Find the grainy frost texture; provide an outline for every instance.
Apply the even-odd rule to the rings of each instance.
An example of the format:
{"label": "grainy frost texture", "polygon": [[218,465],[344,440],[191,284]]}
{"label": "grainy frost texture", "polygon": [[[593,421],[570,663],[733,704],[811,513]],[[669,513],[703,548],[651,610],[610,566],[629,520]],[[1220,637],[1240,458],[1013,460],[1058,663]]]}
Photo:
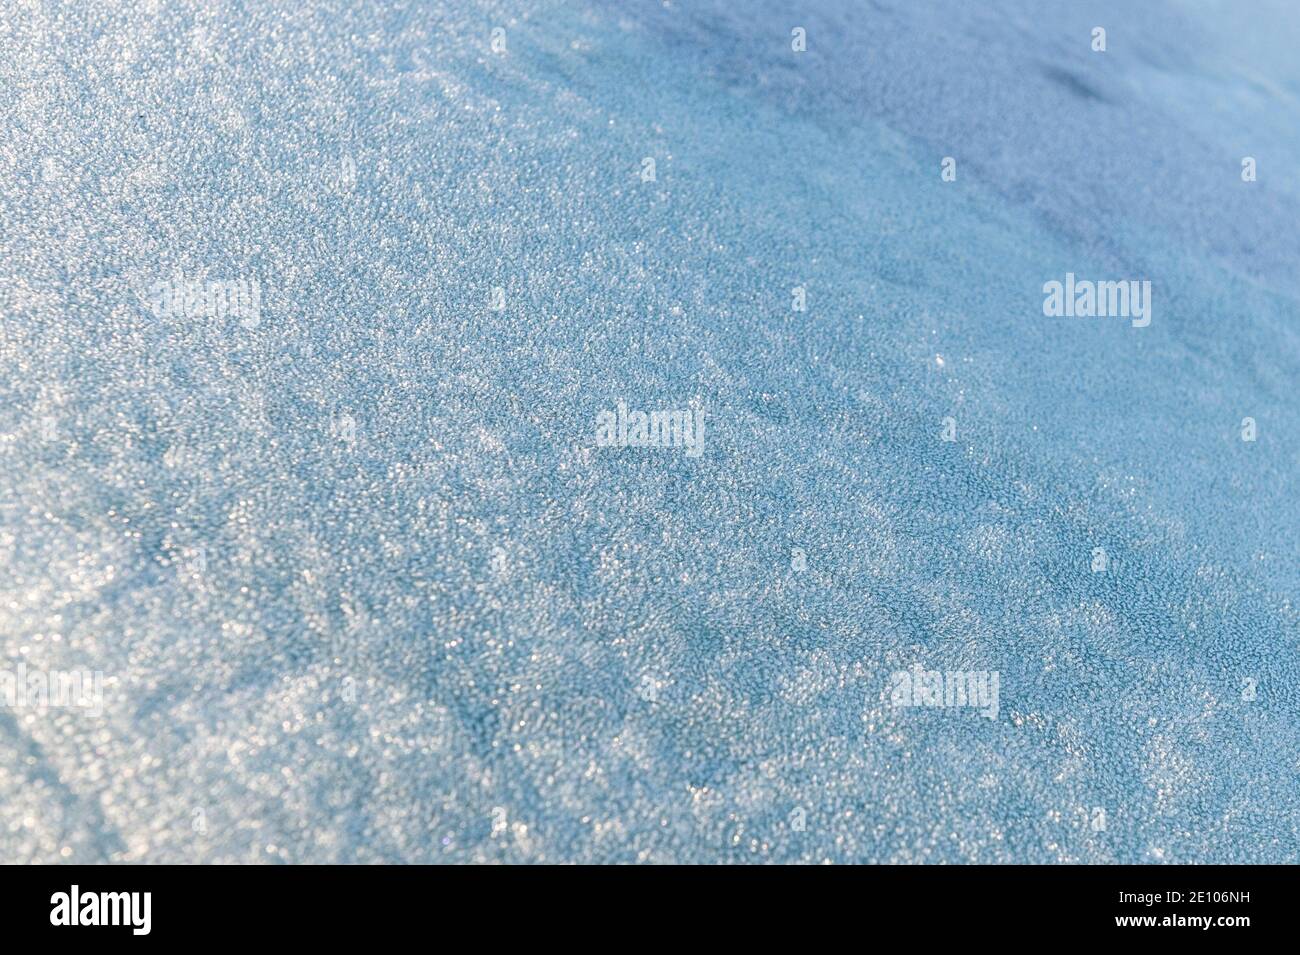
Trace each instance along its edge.
{"label": "grainy frost texture", "polygon": [[[0,853],[3,862],[1296,862],[1300,857],[1300,766],[1296,395],[1300,362],[1300,9],[1292,2],[601,2],[15,2],[0,19]],[[1150,282],[1149,320],[1048,313],[1045,284],[1070,280]],[[683,440],[657,449],[638,439],[638,413],[672,411]],[[67,673],[86,676],[79,692],[56,692]]]}

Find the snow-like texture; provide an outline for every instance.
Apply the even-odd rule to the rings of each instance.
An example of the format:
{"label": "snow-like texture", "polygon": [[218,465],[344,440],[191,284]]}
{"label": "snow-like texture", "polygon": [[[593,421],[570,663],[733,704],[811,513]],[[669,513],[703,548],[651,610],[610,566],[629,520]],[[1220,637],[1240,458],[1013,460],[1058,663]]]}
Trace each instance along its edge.
{"label": "snow-like texture", "polygon": [[[0,21],[0,665],[104,673],[103,710],[0,708],[0,855],[4,861],[559,861],[1296,862],[1300,843],[1296,385],[1300,374],[1300,10],[1293,2],[740,2],[446,3],[13,3]],[[628,407],[705,410],[704,454],[597,447],[596,414]],[[1043,315],[1043,283],[1066,276],[1152,281],[1152,324]],[[1000,673],[1000,713],[893,707],[890,673],[912,666]],[[154,314],[151,289],[175,275],[259,285],[256,316]]]}

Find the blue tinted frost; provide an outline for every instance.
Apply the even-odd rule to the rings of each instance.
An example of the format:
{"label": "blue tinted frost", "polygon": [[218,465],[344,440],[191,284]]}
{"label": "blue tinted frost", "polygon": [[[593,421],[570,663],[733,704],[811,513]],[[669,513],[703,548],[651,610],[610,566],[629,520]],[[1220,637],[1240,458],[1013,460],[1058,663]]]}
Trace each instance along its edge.
{"label": "blue tinted frost", "polygon": [[[20,5],[0,23],[0,642],[6,668],[102,670],[104,711],[0,709],[0,855],[6,861],[1297,861],[1300,763],[1296,503],[1300,177],[1300,14],[1292,3],[1020,3],[504,3]],[[701,457],[595,448],[595,415],[617,405],[706,409],[707,445]],[[1153,282],[1153,324],[1044,317],[1041,284],[1066,274]],[[999,715],[889,706],[889,673],[911,666],[1000,672]],[[150,310],[155,285],[177,274],[206,283],[258,283],[260,310]],[[1241,157],[1257,158],[1259,181],[1241,182]],[[1097,24],[1108,28],[1107,53],[1088,49]],[[957,182],[940,181],[941,157],[957,159]],[[808,52],[791,53],[792,27],[806,28]],[[807,312],[791,312],[792,287],[806,289]]]}

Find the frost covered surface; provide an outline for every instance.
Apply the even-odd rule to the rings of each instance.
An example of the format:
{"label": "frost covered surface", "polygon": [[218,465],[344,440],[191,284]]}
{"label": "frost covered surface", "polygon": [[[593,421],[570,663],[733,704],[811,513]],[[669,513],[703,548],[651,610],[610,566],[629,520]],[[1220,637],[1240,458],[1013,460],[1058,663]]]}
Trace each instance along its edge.
{"label": "frost covered surface", "polygon": [[[1293,862],[1300,858],[1297,473],[1300,283],[1300,13],[1293,4],[816,3],[520,3],[18,5],[0,25],[0,665],[104,672],[103,714],[0,707],[0,856],[4,861],[289,862],[566,861]],[[594,416],[622,400],[632,407],[706,409],[705,454],[596,448]],[[1153,281],[1153,323],[1044,317],[1041,286],[1065,275]],[[911,666],[1000,672],[1000,714],[889,706],[888,674]],[[214,281],[258,280],[260,320],[151,314],[147,289],[177,271]],[[1257,158],[1259,182],[1241,182],[1241,157]],[[940,182],[941,157],[958,159],[958,181]],[[1089,50],[1093,26],[1107,27],[1107,53]],[[791,53],[792,27],[807,29],[808,52]],[[807,288],[807,312],[791,312],[793,286]],[[1258,421],[1258,441],[1239,439],[1244,416]]]}

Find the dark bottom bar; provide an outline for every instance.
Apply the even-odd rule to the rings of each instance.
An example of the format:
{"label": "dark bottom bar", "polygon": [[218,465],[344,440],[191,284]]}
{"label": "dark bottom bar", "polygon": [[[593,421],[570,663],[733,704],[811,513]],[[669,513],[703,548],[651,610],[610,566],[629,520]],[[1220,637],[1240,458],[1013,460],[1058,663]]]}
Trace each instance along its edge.
{"label": "dark bottom bar", "polygon": [[475,868],[248,867],[4,869],[4,923],[15,941],[29,934],[75,942],[270,942],[343,944],[414,933],[487,930],[492,941],[554,942],[587,935],[594,924],[617,924],[667,940],[694,925],[720,932],[719,940],[801,925],[809,940],[851,932],[878,940],[898,931],[914,942],[973,941],[1111,940],[1172,945],[1279,941],[1289,937],[1292,870],[1279,867],[1116,867],[1078,868],[891,868],[782,872],[767,868],[629,869],[598,873],[568,867],[544,874],[529,869]]}

